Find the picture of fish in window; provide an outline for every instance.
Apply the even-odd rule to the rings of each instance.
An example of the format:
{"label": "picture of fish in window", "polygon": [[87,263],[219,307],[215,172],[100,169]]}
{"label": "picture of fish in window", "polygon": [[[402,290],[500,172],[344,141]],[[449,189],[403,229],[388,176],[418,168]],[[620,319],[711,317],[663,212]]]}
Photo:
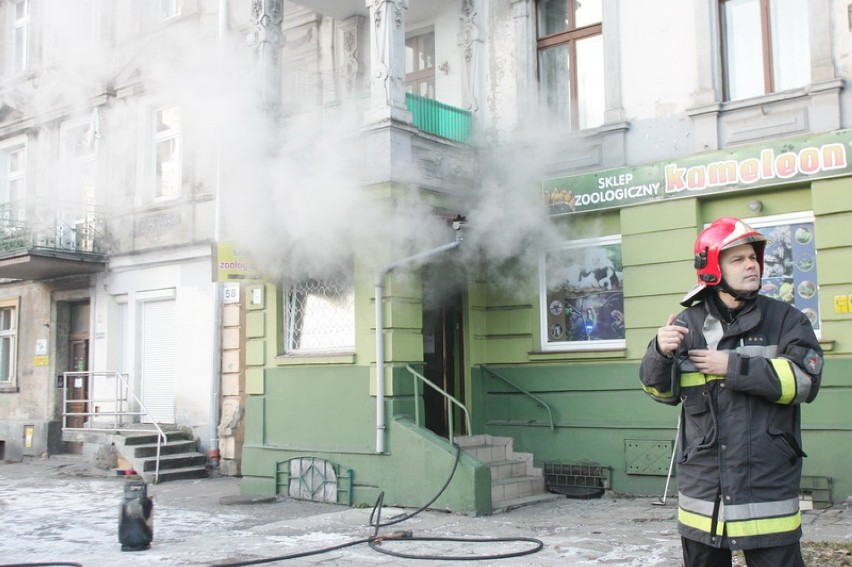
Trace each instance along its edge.
{"label": "picture of fish in window", "polygon": [[813,223],[790,223],[756,228],[768,239],[764,252],[764,268],[760,293],[793,305],[807,315],[815,330],[819,328],[818,307],[818,287],[816,277],[816,254]]}
{"label": "picture of fish in window", "polygon": [[[547,293],[549,342],[561,342],[590,341],[624,339],[625,324],[621,250],[620,244],[568,248],[549,256],[549,266],[553,266],[548,275],[555,276]],[[560,309],[554,309],[554,305],[559,305]]]}

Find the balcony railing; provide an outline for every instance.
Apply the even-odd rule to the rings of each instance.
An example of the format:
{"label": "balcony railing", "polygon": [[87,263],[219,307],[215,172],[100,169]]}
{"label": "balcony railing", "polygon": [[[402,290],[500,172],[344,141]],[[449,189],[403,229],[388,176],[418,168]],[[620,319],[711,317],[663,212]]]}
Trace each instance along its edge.
{"label": "balcony railing", "polygon": [[471,123],[471,112],[411,93],[406,93],[406,106],[412,114],[414,125],[421,130],[444,138],[463,143],[467,143],[470,137]]}
{"label": "balcony railing", "polygon": [[101,252],[100,246],[103,235],[103,218],[101,213],[93,206],[58,201],[36,200],[27,199],[0,204],[0,253],[20,249],[43,249],[96,254]]}

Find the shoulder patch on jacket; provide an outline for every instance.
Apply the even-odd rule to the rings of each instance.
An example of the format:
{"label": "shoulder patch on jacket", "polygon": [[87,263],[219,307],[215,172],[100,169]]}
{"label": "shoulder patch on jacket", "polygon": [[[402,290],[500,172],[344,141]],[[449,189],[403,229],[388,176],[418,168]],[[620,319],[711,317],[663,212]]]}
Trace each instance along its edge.
{"label": "shoulder patch on jacket", "polygon": [[823,364],[823,357],[814,350],[810,349],[805,354],[803,358],[803,363],[808,372],[815,375],[821,372]]}

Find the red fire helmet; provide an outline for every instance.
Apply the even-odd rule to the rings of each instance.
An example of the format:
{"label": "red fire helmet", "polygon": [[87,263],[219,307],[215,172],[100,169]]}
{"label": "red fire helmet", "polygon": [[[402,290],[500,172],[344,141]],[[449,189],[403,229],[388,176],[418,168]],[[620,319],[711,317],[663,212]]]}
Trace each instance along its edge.
{"label": "red fire helmet", "polygon": [[741,245],[752,243],[760,266],[760,275],[763,276],[764,264],[764,251],[767,240],[765,236],[758,232],[741,220],[731,217],[724,217],[716,220],[701,232],[694,243],[694,266],[697,273],[698,285],[689,292],[680,303],[688,306],[708,286],[718,286],[722,280],[722,276],[719,258],[722,251]]}

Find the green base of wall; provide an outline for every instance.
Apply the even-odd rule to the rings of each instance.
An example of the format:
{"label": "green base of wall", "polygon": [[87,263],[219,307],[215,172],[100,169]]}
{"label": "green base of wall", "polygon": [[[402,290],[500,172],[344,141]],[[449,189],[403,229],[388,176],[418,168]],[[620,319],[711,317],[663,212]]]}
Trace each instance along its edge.
{"label": "green base of wall", "polygon": [[[425,505],[439,493],[452,472],[456,459],[456,450],[444,439],[416,426],[408,418],[400,417],[390,421],[388,425],[388,452],[384,454],[355,454],[343,452],[289,450],[275,447],[245,446],[243,454],[244,464],[241,491],[246,494],[275,495],[278,491],[275,478],[277,463],[296,457],[310,456],[331,461],[353,471],[352,506],[372,507],[381,499],[384,505],[408,508],[418,508]],[[476,516],[491,513],[491,484],[490,469],[465,453],[461,453],[455,472],[445,489],[429,508]]]}

